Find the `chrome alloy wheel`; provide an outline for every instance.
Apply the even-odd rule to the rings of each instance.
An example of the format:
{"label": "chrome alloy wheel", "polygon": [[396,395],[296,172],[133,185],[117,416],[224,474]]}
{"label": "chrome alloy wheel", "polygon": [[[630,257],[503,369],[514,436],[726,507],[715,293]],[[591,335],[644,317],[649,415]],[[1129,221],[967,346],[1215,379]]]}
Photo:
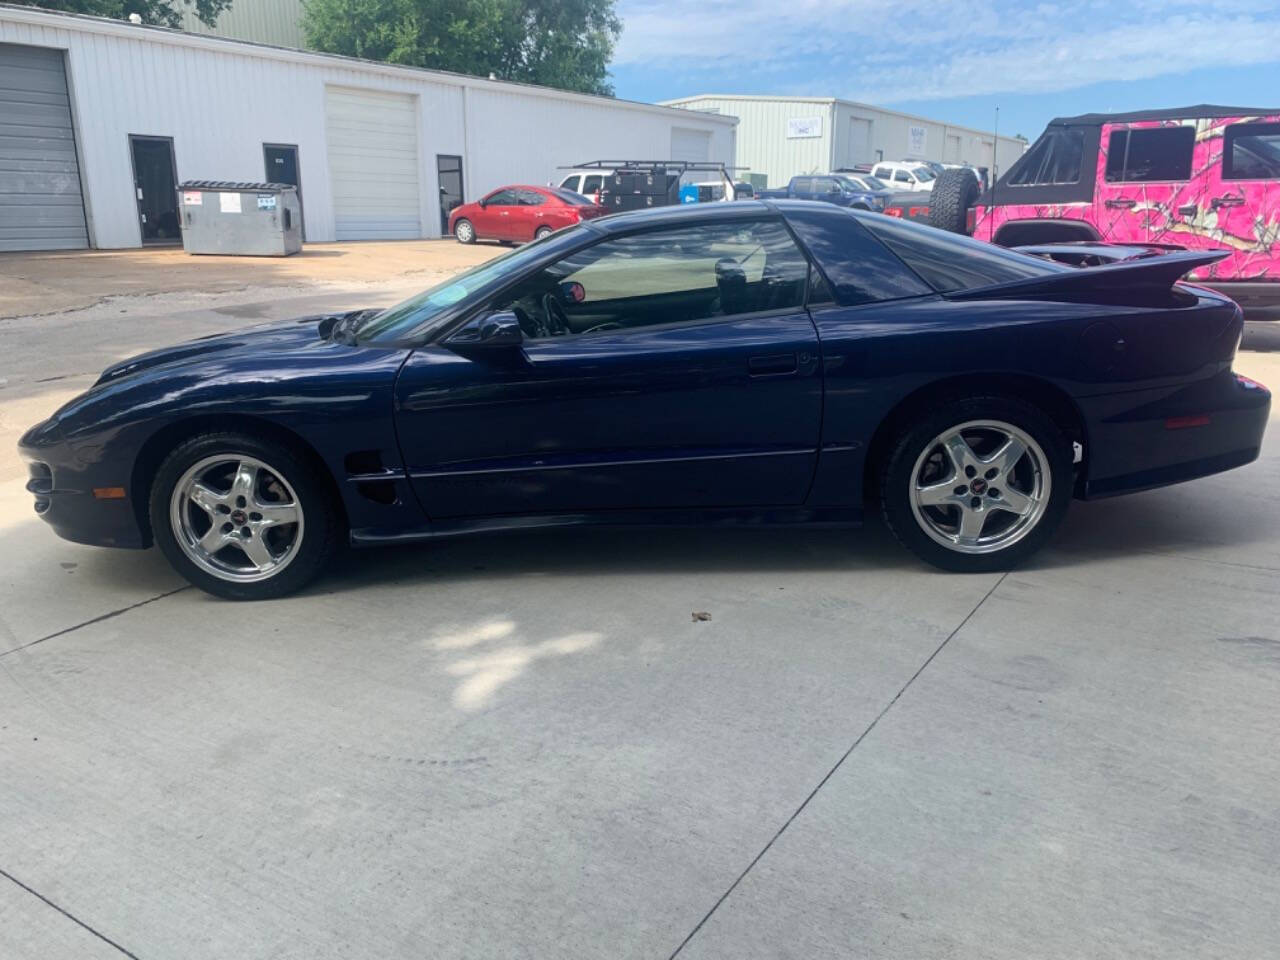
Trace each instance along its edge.
{"label": "chrome alloy wheel", "polygon": [[170,521],[177,544],[199,568],[220,579],[236,582],[256,582],[270,578],[285,568],[295,558],[304,533],[304,515],[298,496],[282,475],[268,464],[248,456],[220,455],[200,460],[188,469],[175,485],[170,500]]}
{"label": "chrome alloy wheel", "polygon": [[910,504],[916,520],[927,535],[948,549],[967,554],[986,554],[1005,549],[1032,532],[1049,505],[1052,479],[1044,451],[1029,434],[1009,423],[993,420],[974,420],[950,428],[933,439],[917,458],[911,476]]}
{"label": "chrome alloy wheel", "polygon": [[455,232],[456,238],[463,243],[470,243],[474,237],[474,229],[469,221],[463,220],[456,225]]}

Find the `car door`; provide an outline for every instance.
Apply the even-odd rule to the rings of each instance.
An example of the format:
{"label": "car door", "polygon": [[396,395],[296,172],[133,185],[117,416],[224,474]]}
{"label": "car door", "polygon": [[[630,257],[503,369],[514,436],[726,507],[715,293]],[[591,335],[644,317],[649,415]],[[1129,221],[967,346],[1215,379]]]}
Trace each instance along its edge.
{"label": "car door", "polygon": [[482,200],[475,224],[478,237],[485,239],[510,240],[515,239],[512,218],[514,212],[518,221],[519,209],[518,194],[516,188],[503,188],[490,194]]}
{"label": "car door", "polygon": [[526,339],[515,347],[473,349],[455,339],[419,349],[406,362],[397,384],[397,430],[415,490],[431,518],[616,510],[798,505],[805,498],[815,466],[821,418],[822,391],[817,336],[804,304],[809,265],[780,220],[737,217],[607,237],[527,276],[480,311],[510,311],[519,317]]}
{"label": "car door", "polygon": [[519,208],[510,221],[515,233],[510,239],[525,241],[532,240],[539,227],[546,226],[556,229],[557,225],[554,218],[548,218],[551,211],[549,198],[537,191],[523,188],[518,191]]}
{"label": "car door", "polygon": [[[1177,199],[1191,180],[1196,131],[1192,124],[1147,122],[1135,124],[1109,124],[1103,126],[1095,204],[1095,216],[1102,239],[1122,243],[1159,241],[1172,222],[1196,214],[1194,198]],[[1180,242],[1176,237],[1167,242]]]}

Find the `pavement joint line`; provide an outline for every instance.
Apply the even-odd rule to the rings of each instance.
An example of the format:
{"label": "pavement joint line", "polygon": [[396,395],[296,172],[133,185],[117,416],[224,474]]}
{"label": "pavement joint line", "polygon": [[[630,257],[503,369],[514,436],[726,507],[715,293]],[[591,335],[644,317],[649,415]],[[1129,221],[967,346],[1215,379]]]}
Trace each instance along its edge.
{"label": "pavement joint line", "polygon": [[1006,570],[962,620],[941,642],[875,717],[800,804],[679,945],[667,960],[674,960],[692,940],[740,884],[850,756],[908,689],[949,643],[965,626],[1012,572]]}
{"label": "pavement joint line", "polygon": [[84,627],[102,622],[183,591],[191,589],[190,585],[185,585],[158,595],[144,599],[135,603],[97,616],[78,624],[61,629],[45,636],[0,653],[0,659],[52,639],[71,633]]}
{"label": "pavement joint line", "polygon": [[25,891],[38,899],[107,944],[112,947],[131,960],[141,960],[135,954],[98,931],[45,896],[16,878],[0,867],[0,876],[4,877]]}

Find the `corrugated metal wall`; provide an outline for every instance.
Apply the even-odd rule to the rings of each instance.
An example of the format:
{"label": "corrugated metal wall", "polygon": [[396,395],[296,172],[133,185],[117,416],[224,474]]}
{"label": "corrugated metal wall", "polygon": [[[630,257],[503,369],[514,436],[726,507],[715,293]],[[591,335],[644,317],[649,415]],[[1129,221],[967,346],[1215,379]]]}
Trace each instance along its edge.
{"label": "corrugated metal wall", "polygon": [[[870,106],[820,98],[792,100],[742,97],[696,97],[669,102],[694,112],[709,111],[739,118],[737,162],[754,172],[767,174],[771,186],[784,186],[792,176],[883,159],[894,160],[911,158],[955,162],[945,153],[949,137],[959,137],[959,159],[980,166],[991,166],[993,136],[989,133],[879,109]],[[1004,169],[1023,151],[1022,141],[1000,137],[1000,169]],[[808,128],[817,117],[822,120],[820,137],[797,137],[789,121],[802,120]],[[925,130],[923,153],[912,152],[912,127]]]}
{"label": "corrugated metal wall", "polygon": [[[737,135],[736,163],[752,172],[768,174],[770,187],[783,186],[792,176],[803,173],[825,172],[831,168],[831,112],[829,102],[722,99],[707,97],[681,101],[681,105],[692,113],[711,112],[740,119]],[[788,121],[794,119],[816,119],[820,121],[820,135],[813,137],[788,137]]]}
{"label": "corrugated metal wall", "polygon": [[306,228],[308,240],[333,240],[336,232],[325,123],[325,89],[329,85],[413,94],[418,117],[419,221],[426,235],[439,235],[437,154],[463,155],[467,200],[508,182],[545,183],[557,177],[557,166],[586,159],[667,154],[675,126],[704,128],[711,132],[711,158],[732,163],[732,124],[718,118],[690,116],[687,112],[515,86],[247,45],[21,8],[0,8],[0,42],[65,49],[73,115],[80,146],[90,242],[99,247],[136,247],[140,240],[127,135],[172,136],[179,179],[261,180],[265,175],[263,143],[297,144],[306,201]]}
{"label": "corrugated metal wall", "polygon": [[299,25],[303,10],[302,0],[234,0],[233,5],[219,16],[214,27],[210,28],[198,19],[192,8],[179,3],[178,7],[183,13],[181,29],[203,35],[211,35],[296,48],[305,47],[302,30]]}

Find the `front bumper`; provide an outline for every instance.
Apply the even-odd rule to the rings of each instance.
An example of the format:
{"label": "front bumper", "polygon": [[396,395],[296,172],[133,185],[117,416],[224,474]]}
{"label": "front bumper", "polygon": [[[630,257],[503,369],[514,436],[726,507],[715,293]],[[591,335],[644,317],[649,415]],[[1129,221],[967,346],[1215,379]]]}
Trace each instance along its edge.
{"label": "front bumper", "polygon": [[[73,542],[99,546],[142,548],[149,545],[139,525],[126,478],[104,475],[100,463],[84,463],[51,420],[31,428],[19,441],[18,451],[28,468],[27,490],[33,494],[36,514],[51,526],[60,537]],[[126,495],[122,498],[101,498],[93,490],[124,486]]]}
{"label": "front bumper", "polygon": [[1087,500],[1173,484],[1217,473],[1249,463],[1258,457],[1270,410],[1271,394],[1264,386],[1228,370],[1174,392],[1153,397],[1147,392],[1092,398],[1081,403],[1090,426],[1088,471],[1077,493]]}

